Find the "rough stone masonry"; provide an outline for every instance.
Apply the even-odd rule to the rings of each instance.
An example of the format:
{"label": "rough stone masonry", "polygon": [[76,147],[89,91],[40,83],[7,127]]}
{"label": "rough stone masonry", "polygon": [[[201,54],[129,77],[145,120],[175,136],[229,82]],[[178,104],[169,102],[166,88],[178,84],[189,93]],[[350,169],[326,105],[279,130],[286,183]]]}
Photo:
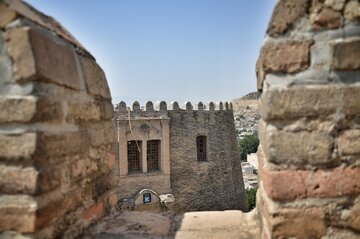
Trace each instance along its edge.
{"label": "rough stone masonry", "polygon": [[259,103],[262,120],[259,127],[261,144],[258,150],[261,184],[258,194],[257,206],[261,214],[262,228],[262,238],[360,238],[360,224],[360,69],[360,1],[330,0],[281,0],[277,2],[272,16],[257,64],[258,90],[262,92]]}
{"label": "rough stone masonry", "polygon": [[25,235],[40,238],[73,238],[92,222],[101,217],[116,201],[111,193],[111,169],[115,160],[111,149],[112,139],[112,125],[113,109],[109,90],[104,73],[89,52],[55,20],[38,12],[21,1],[0,1],[0,160],[0,231],[12,230]]}

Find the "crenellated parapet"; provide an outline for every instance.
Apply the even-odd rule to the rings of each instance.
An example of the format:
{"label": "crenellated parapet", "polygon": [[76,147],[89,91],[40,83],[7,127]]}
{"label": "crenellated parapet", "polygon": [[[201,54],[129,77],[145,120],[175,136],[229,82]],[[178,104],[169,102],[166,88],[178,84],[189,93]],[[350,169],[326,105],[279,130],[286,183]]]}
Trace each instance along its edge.
{"label": "crenellated parapet", "polygon": [[233,111],[233,106],[231,102],[210,102],[206,104],[200,102],[196,104],[192,104],[191,102],[185,102],[181,107],[177,101],[174,101],[168,104],[164,101],[159,101],[155,102],[155,104],[151,101],[146,102],[145,106],[141,106],[139,102],[135,101],[131,106],[127,106],[125,102],[122,101],[116,105],[114,109],[117,116],[117,118],[121,118],[125,116],[127,117],[129,116],[159,117],[162,115],[166,115],[170,111],[182,111],[182,112],[186,111],[190,112],[199,111]]}

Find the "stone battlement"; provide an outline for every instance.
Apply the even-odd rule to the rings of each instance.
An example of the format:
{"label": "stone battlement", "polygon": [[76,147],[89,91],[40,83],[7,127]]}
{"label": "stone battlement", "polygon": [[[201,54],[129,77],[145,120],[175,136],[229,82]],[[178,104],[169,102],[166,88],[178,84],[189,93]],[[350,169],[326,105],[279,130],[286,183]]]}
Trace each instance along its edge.
{"label": "stone battlement", "polygon": [[194,105],[190,102],[185,102],[181,108],[178,102],[175,101],[170,103],[169,105],[164,101],[157,101],[154,105],[152,101],[148,101],[145,106],[141,107],[139,102],[137,101],[134,102],[131,107],[127,107],[126,103],[122,100],[119,104],[115,105],[115,110],[119,116],[120,115],[127,114],[129,110],[131,113],[142,112],[152,112],[156,111],[160,112],[177,110],[194,111],[200,111],[204,110],[209,111],[223,111],[233,110],[233,106],[231,102],[210,102],[206,104],[200,102]]}

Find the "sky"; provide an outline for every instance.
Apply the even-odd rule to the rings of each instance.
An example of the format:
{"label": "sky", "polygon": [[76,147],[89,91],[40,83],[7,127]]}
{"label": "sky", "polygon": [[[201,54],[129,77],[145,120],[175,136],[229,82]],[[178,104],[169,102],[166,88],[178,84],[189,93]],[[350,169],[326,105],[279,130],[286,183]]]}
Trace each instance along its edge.
{"label": "sky", "polygon": [[255,65],[275,1],[276,0],[101,0],[25,0],[31,5],[44,13],[53,17],[69,30],[95,58],[105,72],[111,92],[113,104],[123,100],[129,104],[136,100],[143,105],[147,100],[156,101],[163,100],[168,102],[177,101],[181,104],[186,101],[206,103],[212,101],[229,101],[247,94],[256,90]]}

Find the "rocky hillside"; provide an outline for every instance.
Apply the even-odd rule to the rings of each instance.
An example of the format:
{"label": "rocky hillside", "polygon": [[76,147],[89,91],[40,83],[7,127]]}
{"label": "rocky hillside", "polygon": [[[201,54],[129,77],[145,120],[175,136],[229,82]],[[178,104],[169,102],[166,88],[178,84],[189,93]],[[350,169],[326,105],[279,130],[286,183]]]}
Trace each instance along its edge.
{"label": "rocky hillside", "polygon": [[258,122],[260,118],[258,107],[258,102],[259,94],[256,92],[252,92],[242,97],[232,101],[234,112],[236,130],[239,138],[241,138],[258,130]]}

